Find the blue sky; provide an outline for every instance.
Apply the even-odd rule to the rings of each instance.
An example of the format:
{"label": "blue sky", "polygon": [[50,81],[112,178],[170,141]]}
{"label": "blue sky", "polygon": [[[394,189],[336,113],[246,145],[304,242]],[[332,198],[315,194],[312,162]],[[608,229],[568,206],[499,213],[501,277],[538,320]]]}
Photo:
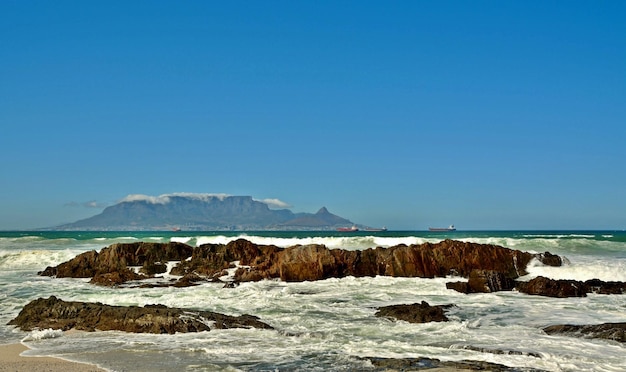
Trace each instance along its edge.
{"label": "blue sky", "polygon": [[626,2],[618,1],[13,1],[0,1],[0,229],[23,229],[51,226],[91,216],[131,194],[216,193],[280,199],[297,212],[315,212],[322,206],[354,222],[393,229],[425,229],[431,225],[455,224],[459,229],[626,229]]}

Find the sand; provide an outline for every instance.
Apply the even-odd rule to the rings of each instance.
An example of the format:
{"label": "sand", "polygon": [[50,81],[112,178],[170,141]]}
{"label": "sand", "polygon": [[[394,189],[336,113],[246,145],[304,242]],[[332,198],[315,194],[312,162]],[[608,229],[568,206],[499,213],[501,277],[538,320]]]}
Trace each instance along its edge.
{"label": "sand", "polygon": [[[20,372],[24,371],[33,372],[106,372],[106,370],[99,368],[95,365],[66,361],[62,359],[50,357],[35,357],[19,356],[24,351],[29,349],[21,344],[9,344],[7,345],[0,345],[0,372]],[[464,372],[462,371],[473,372],[468,369],[447,368],[440,368],[426,369],[423,371],[432,372]]]}
{"label": "sand", "polygon": [[0,372],[20,372],[24,371],[33,372],[101,372],[107,370],[101,369],[94,365],[67,361],[61,359],[49,357],[33,357],[19,356],[24,351],[29,349],[21,344],[9,344],[7,345],[0,345]]}

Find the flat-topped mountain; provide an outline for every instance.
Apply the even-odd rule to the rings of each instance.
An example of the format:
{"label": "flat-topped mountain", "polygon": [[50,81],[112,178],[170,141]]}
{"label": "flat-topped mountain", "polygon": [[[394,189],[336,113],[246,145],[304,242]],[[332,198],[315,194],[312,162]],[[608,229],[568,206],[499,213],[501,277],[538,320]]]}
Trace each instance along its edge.
{"label": "flat-topped mountain", "polygon": [[157,197],[141,196],[130,196],[118,203],[104,209],[102,213],[76,222],[55,227],[56,230],[110,230],[114,231],[143,230],[265,230],[326,230],[355,225],[350,220],[332,214],[324,206],[316,213],[294,213],[288,209],[271,209],[267,202],[255,200],[250,196],[236,196],[205,194],[170,194]]}

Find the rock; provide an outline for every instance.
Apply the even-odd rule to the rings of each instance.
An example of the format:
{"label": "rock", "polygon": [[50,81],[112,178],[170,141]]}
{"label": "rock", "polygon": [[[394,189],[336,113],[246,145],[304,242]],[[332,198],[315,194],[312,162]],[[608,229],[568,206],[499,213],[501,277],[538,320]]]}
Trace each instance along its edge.
{"label": "rock", "polygon": [[48,267],[38,275],[62,277],[87,278],[102,274],[120,272],[131,266],[140,266],[149,267],[157,263],[163,264],[169,261],[181,261],[190,257],[194,248],[179,242],[161,243],[154,243],[139,242],[135,243],[118,243],[104,248],[99,252],[91,251],[80,254],[73,259],[54,267]]}
{"label": "rock", "polygon": [[598,279],[593,279],[583,282],[587,289],[587,293],[610,294],[626,294],[626,282],[621,282],[613,281],[605,282]]}
{"label": "rock", "polygon": [[443,322],[448,320],[444,313],[444,310],[454,305],[444,305],[432,306],[423,300],[420,304],[400,305],[395,305],[380,307],[374,316],[383,317],[406,321],[412,323]]}
{"label": "rock", "polygon": [[225,244],[208,244],[193,248],[181,243],[156,244],[152,243],[115,244],[102,250],[99,254],[94,251],[82,254],[53,268],[48,268],[39,274],[61,277],[91,277],[101,274],[121,272],[131,266],[143,266],[142,271],[150,274],[159,272],[169,260],[181,261],[170,273],[173,275],[195,274],[210,278],[219,277],[237,261],[242,266],[235,271],[233,281],[242,282],[278,278],[284,281],[309,281],[348,276],[362,277],[366,276],[423,277],[427,278],[440,277],[452,274],[468,277],[474,270],[484,270],[484,274],[476,273],[476,279],[485,283],[473,283],[477,288],[486,286],[492,290],[508,287],[508,280],[527,274],[525,270],[528,264],[536,255],[493,245],[489,245],[447,240],[435,244],[427,243],[420,245],[400,245],[388,248],[377,247],[364,250],[351,250],[329,249],[322,245],[315,244],[282,248],[271,245],[257,245],[242,238]]}
{"label": "rock", "polygon": [[487,293],[499,291],[507,291],[512,290],[515,286],[515,281],[507,276],[506,274],[491,270],[473,270],[469,276],[468,282],[464,282],[446,283],[446,288],[456,290],[462,293]]}
{"label": "rock", "polygon": [[552,254],[548,252],[545,252],[540,254],[536,254],[535,257],[537,259],[545,265],[548,266],[560,267],[563,263],[563,259],[560,256]]}
{"label": "rock", "polygon": [[[350,251],[335,249],[331,250],[321,245],[296,246],[283,249],[272,247],[258,247],[263,255],[252,258],[243,256],[240,263],[251,267],[246,270],[240,270],[236,273],[235,280],[239,281],[258,280],[262,278],[279,278],[284,281],[320,280],[335,277],[353,276],[358,277],[379,275],[401,277],[442,277],[453,273],[466,277],[474,270],[489,270],[502,273],[508,278],[515,278],[526,273],[525,268],[535,255],[502,247],[448,240],[436,244],[428,243],[420,245],[400,245],[392,247]],[[227,262],[210,263],[211,266],[222,268]]]}
{"label": "rock", "polygon": [[100,303],[66,302],[52,296],[47,299],[40,298],[31,302],[24,307],[16,318],[10,321],[8,325],[14,325],[25,331],[48,328],[65,330],[74,329],[89,331],[99,331],[114,330],[137,333],[173,334],[179,332],[197,332],[228,328],[252,328],[273,329],[267,324],[262,322],[256,317],[250,315],[232,316],[206,311],[200,311],[171,308],[161,305],[148,305],[144,307],[132,306],[128,307],[104,305]]}
{"label": "rock", "polygon": [[540,276],[526,282],[518,282],[516,287],[519,292],[534,295],[538,295],[550,297],[564,298],[569,297],[586,297],[587,289],[583,282],[572,280],[555,280]]}
{"label": "rock", "polygon": [[153,276],[156,274],[161,274],[166,272],[167,270],[167,265],[162,263],[158,263],[146,262],[140,269],[139,271],[144,274],[149,276]]}
{"label": "rock", "polygon": [[555,280],[539,276],[527,282],[517,282],[516,287],[520,292],[533,295],[539,295],[553,297],[586,297],[587,293],[610,294],[626,294],[626,283],[613,281],[609,282],[605,282],[598,279],[587,280],[585,282],[573,280]]}
{"label": "rock", "polygon": [[441,361],[436,359],[426,358],[389,358],[367,357],[364,360],[369,360],[374,367],[376,371],[392,372],[425,370],[442,371],[458,371],[476,370],[498,372],[518,372],[522,370],[528,372],[539,371],[539,370],[528,368],[509,367],[504,365],[482,361]]}
{"label": "rock", "polygon": [[458,281],[456,282],[447,282],[446,284],[446,288],[449,289],[455,290],[459,292],[467,294],[472,293],[469,287],[468,282]]}
{"label": "rock", "polygon": [[464,350],[470,350],[477,351],[483,353],[489,353],[499,355],[516,355],[529,356],[537,358],[542,358],[541,354],[536,352],[529,352],[516,350],[494,349],[490,348],[478,347],[468,345],[463,347]]}
{"label": "rock", "polygon": [[89,283],[104,286],[116,286],[124,283],[128,281],[136,280],[147,279],[148,277],[144,275],[138,274],[133,271],[129,269],[125,269],[109,273],[101,273],[94,276]]}
{"label": "rock", "polygon": [[626,342],[626,323],[603,323],[605,324],[593,325],[555,325],[544,328],[543,331],[551,335],[556,334],[560,334],[574,336],[578,336],[586,338],[597,338],[613,340],[619,342]]}

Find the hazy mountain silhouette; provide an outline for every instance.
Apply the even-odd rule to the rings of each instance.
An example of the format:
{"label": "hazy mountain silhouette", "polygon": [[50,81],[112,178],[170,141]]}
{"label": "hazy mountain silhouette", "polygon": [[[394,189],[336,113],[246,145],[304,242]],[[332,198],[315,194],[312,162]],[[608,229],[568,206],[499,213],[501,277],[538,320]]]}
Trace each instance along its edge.
{"label": "hazy mountain silhouette", "polygon": [[316,213],[294,213],[288,209],[270,209],[268,205],[249,196],[192,196],[170,195],[165,197],[148,199],[126,200],[106,208],[98,215],[53,228],[59,230],[168,230],[172,229],[191,230],[328,230],[344,226],[353,226],[353,221],[332,214],[324,206]]}

